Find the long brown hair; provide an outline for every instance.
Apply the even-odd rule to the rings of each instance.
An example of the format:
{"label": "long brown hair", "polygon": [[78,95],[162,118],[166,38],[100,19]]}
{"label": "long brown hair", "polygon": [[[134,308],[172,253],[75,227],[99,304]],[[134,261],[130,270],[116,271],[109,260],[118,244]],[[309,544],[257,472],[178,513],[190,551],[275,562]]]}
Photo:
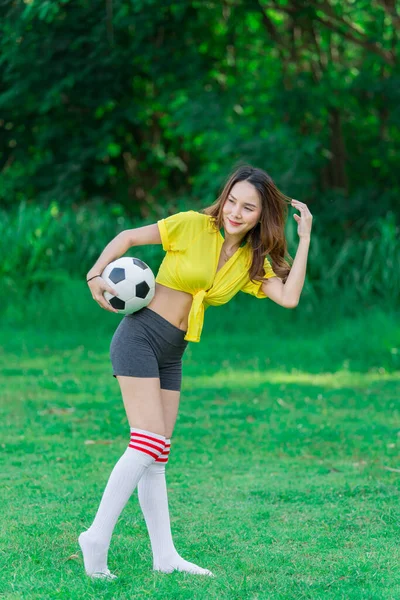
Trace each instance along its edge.
{"label": "long brown hair", "polygon": [[272,269],[284,284],[291,269],[291,264],[286,259],[293,261],[292,257],[288,254],[284,228],[288,213],[288,205],[292,200],[279,191],[271,177],[263,170],[244,163],[234,168],[215,203],[199,211],[212,217],[211,222],[218,231],[223,227],[223,207],[234,184],[241,181],[247,181],[255,187],[258,192],[261,202],[261,212],[260,221],[246,234],[245,238],[252,248],[252,262],[249,269],[249,278],[253,281],[264,281],[264,272],[263,265],[266,255],[270,256]]}

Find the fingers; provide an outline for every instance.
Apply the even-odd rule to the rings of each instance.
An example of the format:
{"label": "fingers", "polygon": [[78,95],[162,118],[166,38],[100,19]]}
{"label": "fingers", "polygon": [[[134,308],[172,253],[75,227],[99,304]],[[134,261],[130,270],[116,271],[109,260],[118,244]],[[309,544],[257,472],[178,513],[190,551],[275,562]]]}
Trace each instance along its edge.
{"label": "fingers", "polygon": [[102,289],[103,292],[106,291],[110,293],[111,295],[116,296],[118,295],[118,292],[114,290],[110,287],[108,286],[104,286]]}
{"label": "fingers", "polygon": [[105,300],[104,296],[100,296],[102,297],[94,297],[94,298],[102,308],[111,312],[118,313],[118,310],[113,308],[111,304]]}
{"label": "fingers", "polygon": [[292,199],[291,204],[297,209],[301,211],[303,210],[309,212],[307,213],[311,214],[307,205],[306,204],[294,199]]}
{"label": "fingers", "polygon": [[295,200],[292,200],[292,205],[298,209],[300,210],[306,208],[307,208],[305,204]]}
{"label": "fingers", "polygon": [[104,291],[110,292],[109,293],[113,296],[117,296],[118,294],[116,291],[111,288],[107,286],[102,291],[102,299],[105,301],[106,305],[106,309],[111,311],[112,312],[118,313],[118,310],[114,309],[110,303],[104,298]]}
{"label": "fingers", "polygon": [[113,307],[106,299],[104,296],[104,292],[109,292],[113,297],[118,295],[117,291],[112,288],[105,283],[100,277],[95,280],[93,280],[93,284],[89,286],[91,290],[93,299],[98,303],[100,307],[106,310],[111,312],[118,313],[118,310]]}
{"label": "fingers", "polygon": [[118,312],[118,311],[112,307],[112,306],[105,298],[102,292],[101,292],[97,294],[93,294],[93,298],[100,306],[102,308],[111,312],[119,313]]}
{"label": "fingers", "polygon": [[105,299],[104,294],[105,291],[109,292],[111,295],[116,296],[118,295],[117,292],[108,286],[104,286],[101,290],[101,293],[100,298],[98,301],[102,307],[111,312],[119,313],[118,312],[118,310],[114,309],[114,307]]}

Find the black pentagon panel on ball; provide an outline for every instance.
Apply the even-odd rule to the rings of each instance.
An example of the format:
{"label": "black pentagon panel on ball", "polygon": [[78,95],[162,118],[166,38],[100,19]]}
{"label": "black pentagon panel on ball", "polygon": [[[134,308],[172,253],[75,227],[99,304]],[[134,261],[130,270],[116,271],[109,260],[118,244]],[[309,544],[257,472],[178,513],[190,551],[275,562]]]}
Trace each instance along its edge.
{"label": "black pentagon panel on ball", "polygon": [[113,268],[109,276],[109,279],[115,284],[116,284],[126,279],[125,273],[125,269],[124,268],[120,268],[114,267],[116,268]]}
{"label": "black pentagon panel on ball", "polygon": [[150,289],[149,284],[148,286],[147,282],[144,281],[139,284],[136,285],[136,296],[145,299]]}
{"label": "black pentagon panel on ball", "polygon": [[139,267],[144,270],[146,270],[148,267],[144,262],[139,259],[135,258],[132,259],[134,264],[135,265]]}
{"label": "black pentagon panel on ball", "polygon": [[125,307],[125,302],[119,298],[114,296],[109,301],[112,307],[118,310],[123,310]]}

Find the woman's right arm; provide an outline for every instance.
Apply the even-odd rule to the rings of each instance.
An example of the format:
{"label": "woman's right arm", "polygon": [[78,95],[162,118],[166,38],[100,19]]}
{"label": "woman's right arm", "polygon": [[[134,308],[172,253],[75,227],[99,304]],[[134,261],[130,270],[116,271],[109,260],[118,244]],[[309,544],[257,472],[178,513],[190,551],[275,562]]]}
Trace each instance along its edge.
{"label": "woman's right arm", "polygon": [[[86,275],[86,280],[90,279],[96,275],[100,275],[107,265],[127,252],[130,247],[148,244],[161,244],[161,239],[157,223],[142,227],[122,231],[106,246],[96,262]],[[104,297],[103,292],[107,291],[113,295],[117,295],[116,291],[111,288],[101,277],[96,277],[87,283],[91,291],[93,299],[96,300],[101,307],[112,312],[117,312]]]}

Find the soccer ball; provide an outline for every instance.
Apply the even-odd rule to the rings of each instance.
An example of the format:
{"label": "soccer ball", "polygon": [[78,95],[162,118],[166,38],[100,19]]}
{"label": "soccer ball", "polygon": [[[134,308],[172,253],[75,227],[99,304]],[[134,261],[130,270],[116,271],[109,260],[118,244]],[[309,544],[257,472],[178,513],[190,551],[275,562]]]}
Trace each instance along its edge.
{"label": "soccer ball", "polygon": [[106,291],[104,293],[105,299],[121,314],[127,315],[135,312],[148,305],[154,296],[155,290],[155,278],[153,273],[148,265],[138,258],[122,257],[108,264],[101,274],[101,277],[114,289],[118,292],[117,297]]}

